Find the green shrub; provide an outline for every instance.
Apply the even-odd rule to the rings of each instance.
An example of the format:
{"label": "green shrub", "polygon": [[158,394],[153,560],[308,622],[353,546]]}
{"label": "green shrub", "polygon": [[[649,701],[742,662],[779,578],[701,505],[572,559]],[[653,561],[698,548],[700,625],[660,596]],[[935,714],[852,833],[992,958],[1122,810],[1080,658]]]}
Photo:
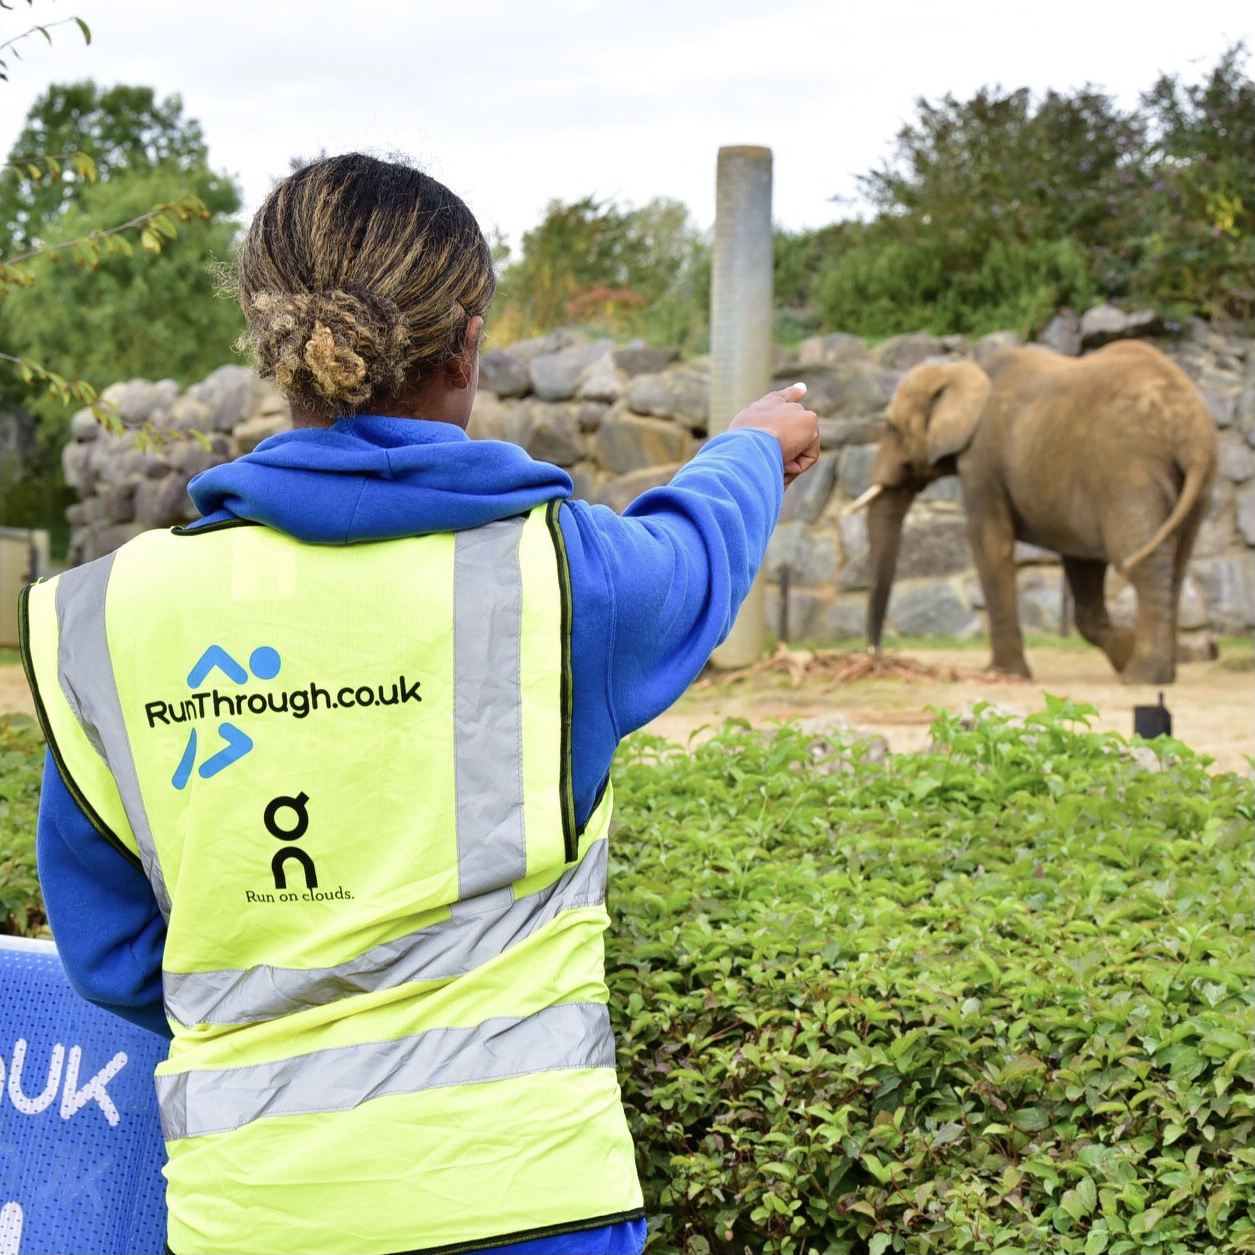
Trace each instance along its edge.
{"label": "green shrub", "polygon": [[1096,296],[1083,251],[1069,239],[1024,240],[996,239],[958,244],[940,235],[912,240],[897,238],[897,232],[872,227],[861,240],[851,235],[848,249],[829,254],[814,283],[824,324],[866,337],[887,336],[915,330],[976,335],[1011,328],[1029,338],[1062,307],[1089,308]]}
{"label": "green shrub", "polygon": [[1249,779],[1206,773],[1206,762],[1175,741],[1157,741],[1131,755],[1125,741],[1073,726],[1093,711],[1051,698],[1048,711],[1027,720],[938,718],[936,752],[864,765],[857,749],[816,763],[812,739],[786,727],[772,739],[735,724],[689,754],[644,735],[629,741],[616,772],[620,819],[611,871],[608,975],[627,1105],[653,1225],[653,1252],[1149,1252],[1252,1249],[1252,921],[1249,891],[1255,792]]}
{"label": "green shrub", "polygon": [[35,844],[36,820],[44,751],[42,736],[35,722],[23,716],[0,716],[0,934],[37,935],[47,929],[36,873]]}

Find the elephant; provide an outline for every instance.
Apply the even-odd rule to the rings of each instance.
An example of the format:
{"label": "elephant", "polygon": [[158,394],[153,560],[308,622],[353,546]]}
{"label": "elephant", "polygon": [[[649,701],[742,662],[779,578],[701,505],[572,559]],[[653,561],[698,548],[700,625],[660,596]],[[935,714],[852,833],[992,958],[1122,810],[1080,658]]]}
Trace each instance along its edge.
{"label": "elephant", "polygon": [[[870,585],[867,621],[868,646],[878,654],[905,514],[918,491],[944,475],[960,476],[968,536],[988,612],[993,670],[1029,677],[1017,609],[1015,541],[1023,541],[1059,553],[1074,602],[1076,627],[1084,639],[1102,649],[1122,681],[1132,684],[1166,684],[1175,680],[1177,606],[1190,552],[1208,506],[1217,463],[1216,425],[1192,380],[1161,351],[1142,341],[1120,339],[1078,359],[1036,345],[1007,349],[981,366],[969,361],[925,362],[906,373],[890,401],[867,492],[846,510],[868,507]],[[1108,564],[1129,578],[1137,597],[1136,628],[1119,628],[1110,621],[1103,593]]]}

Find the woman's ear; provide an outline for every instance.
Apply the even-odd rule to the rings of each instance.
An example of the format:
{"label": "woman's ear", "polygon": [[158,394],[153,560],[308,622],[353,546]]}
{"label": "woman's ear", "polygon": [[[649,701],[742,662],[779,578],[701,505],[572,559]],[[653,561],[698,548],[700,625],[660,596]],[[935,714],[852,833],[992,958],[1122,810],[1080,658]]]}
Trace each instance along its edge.
{"label": "woman's ear", "polygon": [[474,315],[468,321],[462,347],[457,355],[447,363],[446,368],[451,383],[456,387],[464,389],[477,382],[479,347],[485,321],[481,315]]}

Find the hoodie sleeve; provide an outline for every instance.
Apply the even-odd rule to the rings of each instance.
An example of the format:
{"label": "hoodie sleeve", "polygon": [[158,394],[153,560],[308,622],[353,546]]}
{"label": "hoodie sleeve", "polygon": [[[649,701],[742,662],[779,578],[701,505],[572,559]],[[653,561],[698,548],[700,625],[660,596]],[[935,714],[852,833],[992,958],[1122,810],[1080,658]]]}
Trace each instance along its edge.
{"label": "hoodie sleeve", "polygon": [[72,986],[86,1000],[166,1038],[171,1035],[162,1007],[162,962],[166,929],[145,874],[103,839],[70,794],[50,753],[46,754],[36,835],[37,864],[45,905],[59,956]]}
{"label": "hoodie sleeve", "polygon": [[715,647],[725,639],[764,559],[783,500],[783,465],[780,444],[770,433],[746,429],[716,436],[663,487],[644,492],[621,516],[604,507],[570,504],[573,527],[566,530],[576,602],[573,623],[577,699],[576,726],[581,727],[580,692],[596,691],[594,671],[604,665],[601,697],[607,705],[615,741],[665,711],[697,677]]}

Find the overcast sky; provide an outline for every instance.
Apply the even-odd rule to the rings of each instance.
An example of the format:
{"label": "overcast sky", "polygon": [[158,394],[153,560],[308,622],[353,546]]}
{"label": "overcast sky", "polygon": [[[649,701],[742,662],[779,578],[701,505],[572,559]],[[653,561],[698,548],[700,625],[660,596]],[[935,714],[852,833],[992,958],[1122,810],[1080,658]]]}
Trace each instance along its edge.
{"label": "overcast sky", "polygon": [[102,84],[151,85],[159,95],[181,94],[186,114],[202,123],[212,166],[238,179],[250,213],[294,156],[355,149],[404,152],[466,199],[486,227],[497,226],[514,241],[539,222],[550,199],[610,198],[627,208],[663,195],[684,201],[701,228],[713,224],[716,156],[720,146],[754,144],[773,149],[773,217],[788,229],[821,226],[849,214],[832,197],[857,195],[855,177],[888,158],[897,129],[915,117],[915,99],[968,98],[983,86],[1068,91],[1091,83],[1130,108],[1162,71],[1196,82],[1240,38],[1254,45],[1255,7],[1250,1],[1060,0],[1026,6],[978,0],[953,5],[911,0],[481,0],[214,0],[35,0],[31,8],[19,1],[0,13],[0,43],[32,25],[80,15],[93,30],[89,48],[72,25],[56,26],[51,48],[37,36],[8,51],[9,83],[0,83],[0,154],[8,153],[32,102],[50,84],[90,77]]}

